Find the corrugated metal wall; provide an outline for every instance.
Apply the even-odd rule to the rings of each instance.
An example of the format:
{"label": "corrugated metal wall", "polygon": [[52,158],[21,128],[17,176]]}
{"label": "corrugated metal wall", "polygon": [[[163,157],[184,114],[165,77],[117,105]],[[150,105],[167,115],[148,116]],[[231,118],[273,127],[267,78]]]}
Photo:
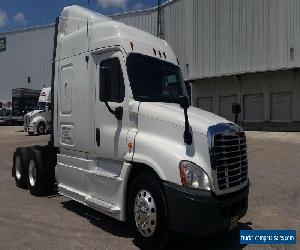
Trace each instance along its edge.
{"label": "corrugated metal wall", "polygon": [[[178,56],[186,79],[193,79],[224,75],[237,74],[248,72],[264,71],[296,67],[300,67],[300,0],[175,0],[164,5],[163,10],[164,14],[165,38],[173,48]],[[156,10],[114,15],[115,19],[155,34],[156,26]]]}
{"label": "corrugated metal wall", "polygon": [[[163,6],[163,25],[164,37],[172,47],[179,58],[184,75],[186,80],[193,79],[207,78],[216,76],[238,74],[249,72],[264,71],[296,67],[300,67],[300,0],[173,0]],[[10,91],[6,87],[8,83],[12,88],[25,86],[27,76],[31,76],[32,80],[31,88],[40,88],[43,84],[50,85],[51,73],[51,64],[54,27],[36,29],[7,34],[7,52],[0,52],[0,88],[1,98],[10,98]],[[139,11],[111,16],[114,19],[144,30],[155,35],[157,28],[157,10]],[[28,62],[24,64],[21,60]]]}
{"label": "corrugated metal wall", "polygon": [[127,24],[128,25],[135,27],[155,35],[157,34],[157,12],[153,10],[145,10],[147,11],[142,11],[130,12],[122,14],[119,14],[111,16],[113,19]]}
{"label": "corrugated metal wall", "polygon": [[[51,65],[53,49],[54,27],[50,26],[48,27],[40,28],[8,33],[4,33],[0,34],[0,38],[6,36],[6,51],[0,52],[0,100],[11,100],[12,88],[23,88],[42,89],[44,85],[49,87],[51,84]],[[31,77],[31,84],[27,84],[27,77]]]}

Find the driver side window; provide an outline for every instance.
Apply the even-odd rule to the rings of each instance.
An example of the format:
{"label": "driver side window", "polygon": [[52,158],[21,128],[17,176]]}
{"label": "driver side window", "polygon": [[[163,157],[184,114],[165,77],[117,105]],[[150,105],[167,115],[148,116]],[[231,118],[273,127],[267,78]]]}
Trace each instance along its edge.
{"label": "driver side window", "polygon": [[[100,101],[104,101],[101,97],[101,91],[105,91],[106,93],[105,94],[108,102],[115,102],[119,103],[123,102],[125,94],[124,80],[120,62],[118,58],[111,58],[101,62],[100,67],[100,73],[99,71],[100,77]],[[101,74],[101,72],[107,72],[107,74],[105,75]]]}

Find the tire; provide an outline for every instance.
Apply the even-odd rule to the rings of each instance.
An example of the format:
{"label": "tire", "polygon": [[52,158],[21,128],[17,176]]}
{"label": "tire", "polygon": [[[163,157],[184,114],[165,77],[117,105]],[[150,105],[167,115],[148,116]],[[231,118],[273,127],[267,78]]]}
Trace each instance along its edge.
{"label": "tire", "polygon": [[29,155],[28,148],[17,148],[13,156],[13,163],[12,174],[15,179],[16,184],[18,187],[26,189],[27,188],[28,172]]}
{"label": "tire", "polygon": [[145,249],[160,249],[167,243],[168,235],[167,208],[164,195],[159,178],[150,172],[144,172],[146,173],[139,174],[133,181],[130,187],[128,202],[128,216],[130,224],[138,242],[142,245],[141,248]]}
{"label": "tire", "polygon": [[46,195],[53,190],[53,188],[55,181],[55,174],[56,156],[56,152],[52,150],[48,146],[42,147],[37,146],[37,147],[30,149],[29,153],[28,174],[28,187],[32,195],[37,196],[41,196]]}
{"label": "tire", "polygon": [[40,122],[37,127],[37,134],[40,135],[44,135],[46,131],[46,126],[44,122]]}
{"label": "tire", "polygon": [[28,135],[32,136],[33,134],[34,136],[34,132],[28,132]]}

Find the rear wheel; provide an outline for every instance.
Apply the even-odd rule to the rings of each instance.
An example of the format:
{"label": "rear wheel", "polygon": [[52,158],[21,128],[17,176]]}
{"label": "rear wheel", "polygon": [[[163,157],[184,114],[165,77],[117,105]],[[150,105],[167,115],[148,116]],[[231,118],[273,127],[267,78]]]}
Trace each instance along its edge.
{"label": "rear wheel", "polygon": [[17,148],[14,154],[13,159],[13,167],[12,174],[15,178],[16,185],[21,188],[27,188],[28,170],[28,166],[29,158],[28,149],[26,148]]}
{"label": "rear wheel", "polygon": [[139,174],[134,180],[129,191],[128,208],[129,220],[138,241],[143,245],[142,248],[155,249],[161,249],[167,241],[168,232],[167,211],[165,199],[159,178],[150,172]]}
{"label": "rear wheel", "polygon": [[54,158],[56,153],[46,146],[47,147],[39,147],[30,150],[29,154],[28,181],[28,186],[32,195],[39,196],[45,195],[51,191],[53,187],[55,180],[55,172],[54,168],[56,163]]}

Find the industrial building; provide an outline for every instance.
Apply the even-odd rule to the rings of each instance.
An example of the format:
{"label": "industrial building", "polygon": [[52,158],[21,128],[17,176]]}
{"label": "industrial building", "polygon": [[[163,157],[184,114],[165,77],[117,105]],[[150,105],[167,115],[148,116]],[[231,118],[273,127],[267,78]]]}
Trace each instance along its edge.
{"label": "industrial building", "polygon": [[[191,85],[192,104],[227,118],[233,121],[232,103],[239,103],[241,107],[240,121],[246,129],[300,131],[300,0],[283,1],[279,0],[172,0],[157,8],[118,14],[110,16],[114,19],[162,37],[171,45],[178,57],[186,82]],[[11,88],[20,87],[40,88],[50,86],[54,25],[0,34],[0,38],[6,38],[6,48],[0,52],[0,101],[10,98]]]}

